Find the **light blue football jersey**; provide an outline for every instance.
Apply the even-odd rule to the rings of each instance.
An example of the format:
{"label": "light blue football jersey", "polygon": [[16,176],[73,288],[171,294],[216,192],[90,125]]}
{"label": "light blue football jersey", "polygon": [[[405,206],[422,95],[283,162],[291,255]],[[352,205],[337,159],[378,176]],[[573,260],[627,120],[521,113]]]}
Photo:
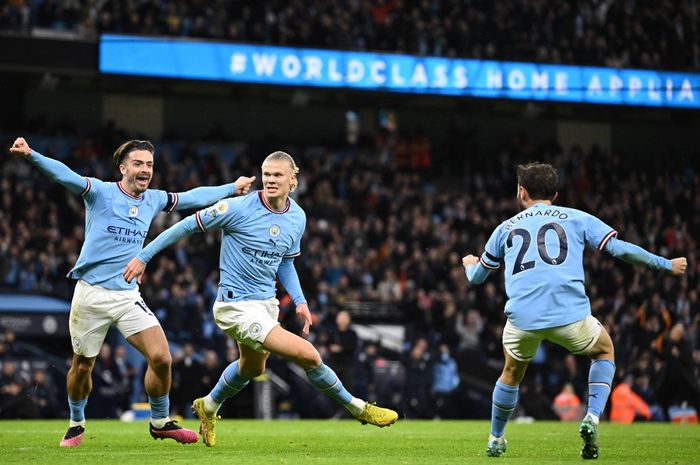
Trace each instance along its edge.
{"label": "light blue football jersey", "polygon": [[265,201],[262,191],[256,191],[241,197],[223,200],[211,207],[197,212],[194,216],[197,226],[202,232],[214,229],[221,229],[223,233],[220,255],[220,291],[228,301],[271,299],[276,296],[276,274],[283,258],[292,258],[300,255],[300,245],[306,222],[306,216],[302,208],[293,199],[288,198],[286,208],[281,211],[274,211]]}
{"label": "light blue football jersey", "polygon": [[536,204],[500,224],[490,236],[480,260],[482,265],[489,269],[499,269],[501,260],[505,266],[504,274],[508,300],[505,307],[505,312],[512,324],[521,329],[528,330],[557,327],[572,323],[590,315],[590,302],[585,292],[584,279],[583,254],[586,246],[603,250],[608,240],[618,234],[615,230],[594,216],[576,209],[544,204]]}
{"label": "light blue football jersey", "polygon": [[90,284],[113,290],[134,289],[137,285],[136,280],[128,284],[122,277],[123,269],[135,254],[141,250],[150,225],[154,217],[161,211],[171,212],[176,209],[197,208],[212,204],[222,198],[235,194],[237,190],[236,184],[232,183],[219,186],[204,186],[180,193],[169,193],[159,190],[147,190],[138,197],[133,197],[122,187],[121,182],[104,182],[95,178],[80,176],[61,162],[44,156],[33,150],[28,160],[50,179],[62,185],[72,192],[81,195],[86,206],[86,224],[85,239],[77,263],[68,274],[70,278],[84,280]]}
{"label": "light blue football jersey", "polygon": [[127,284],[122,275],[125,266],[142,248],[153,218],[163,210],[170,212],[177,205],[177,195],[160,190],[146,190],[139,198],[135,198],[124,190],[119,182],[104,182],[92,177],[86,178],[87,186],[82,195],[86,208],[85,240],[78,259],[73,269],[69,272],[68,277],[83,280],[90,284],[113,290],[132,289],[136,287],[136,279]]}

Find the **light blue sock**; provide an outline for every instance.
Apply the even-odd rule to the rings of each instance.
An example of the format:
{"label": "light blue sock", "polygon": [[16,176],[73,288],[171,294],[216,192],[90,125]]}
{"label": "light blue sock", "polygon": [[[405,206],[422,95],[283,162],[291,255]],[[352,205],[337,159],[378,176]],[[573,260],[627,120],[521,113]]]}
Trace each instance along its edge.
{"label": "light blue sock", "polygon": [[321,363],[319,367],[310,370],[306,370],[307,377],[313,386],[314,385],[320,391],[334,400],[344,405],[349,403],[353,398],[351,394],[346,390],[336,374],[332,369],[325,364]]}
{"label": "light blue sock", "polygon": [[494,437],[502,437],[507,423],[517,404],[519,390],[519,386],[509,386],[497,380],[492,397],[491,433]]}
{"label": "light blue sock", "polygon": [[592,361],[589,372],[588,393],[588,406],[587,413],[600,417],[605,408],[606,403],[611,390],[611,386],[615,372],[615,363],[610,360],[602,359]]}
{"label": "light blue sock", "polygon": [[80,422],[85,420],[84,412],[87,402],[87,398],[80,400],[73,400],[68,396],[68,400],[70,411],[70,419],[76,422]]}
{"label": "light blue sock", "polygon": [[249,383],[250,379],[243,376],[239,370],[239,361],[237,360],[226,367],[219,380],[210,393],[210,395],[214,400],[220,404],[224,402],[227,399],[237,394]]}
{"label": "light blue sock", "polygon": [[155,420],[161,419],[165,418],[169,416],[169,397],[167,394],[159,397],[154,397],[148,396],[151,410],[151,418]]}

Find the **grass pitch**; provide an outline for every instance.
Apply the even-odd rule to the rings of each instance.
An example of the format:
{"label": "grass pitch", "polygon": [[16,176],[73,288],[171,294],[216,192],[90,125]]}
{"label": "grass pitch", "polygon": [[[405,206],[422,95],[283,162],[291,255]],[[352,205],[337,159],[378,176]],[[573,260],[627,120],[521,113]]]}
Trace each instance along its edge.
{"label": "grass pitch", "polygon": [[[387,465],[420,464],[508,463],[513,464],[570,464],[584,461],[579,457],[580,442],[577,423],[537,422],[529,425],[509,424],[506,437],[510,440],[507,453],[502,458],[487,458],[484,453],[490,424],[485,421],[429,421],[401,420],[391,427],[380,429],[348,420],[259,421],[255,420],[223,420],[217,428],[218,445],[214,448],[207,448],[202,444],[180,445],[171,440],[155,441],[148,434],[146,422],[123,423],[115,420],[89,420],[82,446],[72,449],[59,449],[58,443],[67,426],[66,420],[0,421],[0,463],[4,465],[14,464],[89,465],[231,464],[252,465],[294,464],[315,465],[378,464]],[[597,464],[700,464],[700,425],[640,424],[627,426],[602,423],[601,428],[601,454]],[[184,421],[184,426],[197,430],[197,422]]]}

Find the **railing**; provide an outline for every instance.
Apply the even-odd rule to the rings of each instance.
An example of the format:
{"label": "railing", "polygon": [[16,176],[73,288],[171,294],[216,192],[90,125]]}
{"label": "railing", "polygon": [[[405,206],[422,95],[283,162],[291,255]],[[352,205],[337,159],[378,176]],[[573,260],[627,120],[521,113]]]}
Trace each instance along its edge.
{"label": "railing", "polygon": [[401,308],[395,303],[389,302],[367,301],[347,301],[343,307],[344,310],[348,310],[351,314],[354,321],[391,322],[397,323],[404,321],[404,314]]}

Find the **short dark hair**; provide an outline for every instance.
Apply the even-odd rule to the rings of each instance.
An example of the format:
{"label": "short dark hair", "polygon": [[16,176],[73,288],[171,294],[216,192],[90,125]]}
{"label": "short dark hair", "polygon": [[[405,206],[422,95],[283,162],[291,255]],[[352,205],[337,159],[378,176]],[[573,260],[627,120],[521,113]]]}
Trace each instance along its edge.
{"label": "short dark hair", "polygon": [[517,176],[518,184],[526,189],[531,199],[538,200],[553,200],[557,192],[558,180],[558,176],[556,170],[549,164],[537,162],[518,165],[517,170]]}
{"label": "short dark hair", "polygon": [[146,140],[131,140],[124,143],[116,149],[113,155],[114,162],[117,167],[121,164],[126,157],[133,151],[138,150],[144,150],[149,151],[152,155],[154,152],[154,145],[150,141]]}

